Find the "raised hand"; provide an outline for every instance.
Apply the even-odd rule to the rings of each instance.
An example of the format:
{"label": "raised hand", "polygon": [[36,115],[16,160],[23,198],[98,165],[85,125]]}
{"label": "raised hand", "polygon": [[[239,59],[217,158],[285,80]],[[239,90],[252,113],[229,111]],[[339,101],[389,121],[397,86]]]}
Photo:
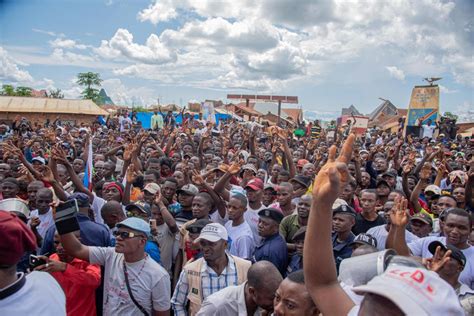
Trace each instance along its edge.
{"label": "raised hand", "polygon": [[241,163],[239,162],[236,162],[232,163],[228,169],[228,171],[226,171],[233,175],[238,174],[240,172],[241,168]]}
{"label": "raised hand", "polygon": [[138,176],[138,174],[135,170],[135,166],[132,162],[128,167],[126,173],[126,179],[127,183],[131,183],[130,184],[135,182]]}
{"label": "raised hand", "polygon": [[408,224],[409,217],[408,212],[408,203],[407,199],[403,198],[396,198],[395,201],[394,205],[390,213],[391,224],[395,226],[404,227]]}
{"label": "raised hand", "polygon": [[40,180],[45,182],[52,183],[56,180],[55,179],[52,171],[49,166],[41,166],[40,173],[41,171],[41,178]]}
{"label": "raised hand", "polygon": [[442,254],[441,256],[441,248],[442,247],[438,246],[433,257],[424,261],[425,266],[430,270],[434,272],[438,272],[450,259],[451,254],[451,250],[446,251],[443,256]]}
{"label": "raised hand", "polygon": [[197,170],[193,170],[192,173],[192,177],[191,179],[194,184],[198,186],[202,185],[204,184],[204,180],[202,176]]}
{"label": "raised hand", "polygon": [[430,178],[431,174],[431,163],[427,162],[425,162],[422,167],[419,175],[421,180],[428,180]]}
{"label": "raised hand", "polygon": [[339,194],[343,186],[348,182],[350,177],[348,172],[347,165],[351,158],[355,137],[352,133],[344,143],[339,156],[336,160],[336,146],[330,146],[328,160],[318,173],[314,182],[313,197],[318,200],[319,203],[328,203],[332,204]]}

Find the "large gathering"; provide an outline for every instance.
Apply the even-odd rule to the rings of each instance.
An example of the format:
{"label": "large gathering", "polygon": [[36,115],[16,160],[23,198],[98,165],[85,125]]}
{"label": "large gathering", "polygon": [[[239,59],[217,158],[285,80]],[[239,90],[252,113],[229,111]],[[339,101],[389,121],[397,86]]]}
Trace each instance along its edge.
{"label": "large gathering", "polygon": [[0,125],[0,172],[1,243],[0,252],[0,310],[4,316],[29,311],[36,315],[376,315],[472,315],[474,298],[474,237],[473,230],[474,138],[456,136],[456,127],[446,119],[436,125],[422,124],[419,136],[404,136],[402,127],[394,134],[373,128],[360,135],[353,134],[351,125],[322,127],[318,121],[289,126],[231,119],[212,123],[186,113],[161,112],[155,109],[148,129],[144,129],[132,113],[124,111],[89,124],[73,125],[57,121],[33,125],[25,118],[17,117],[12,126]]}

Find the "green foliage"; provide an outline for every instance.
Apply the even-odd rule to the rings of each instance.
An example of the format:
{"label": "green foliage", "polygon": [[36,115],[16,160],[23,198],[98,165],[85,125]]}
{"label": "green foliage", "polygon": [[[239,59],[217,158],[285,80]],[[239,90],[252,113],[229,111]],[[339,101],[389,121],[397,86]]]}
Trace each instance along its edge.
{"label": "green foliage", "polygon": [[77,75],[77,79],[76,83],[86,88],[81,93],[83,99],[90,99],[98,104],[102,104],[103,100],[99,93],[99,89],[93,87],[100,87],[102,80],[99,73],[88,72],[86,73],[80,73]]}
{"label": "green foliage", "polygon": [[132,110],[136,112],[148,112],[149,110],[142,106],[135,106],[131,108],[133,109]]}
{"label": "green foliage", "polygon": [[49,98],[62,99],[64,98],[64,94],[63,94],[61,89],[57,89],[55,90],[49,90],[48,96]]}
{"label": "green foliage", "polygon": [[453,120],[457,120],[458,118],[458,116],[450,112],[445,112],[443,116],[447,117]]}
{"label": "green foliage", "polygon": [[32,95],[32,91],[33,89],[29,87],[20,86],[15,89],[15,95],[18,96],[24,96],[28,97]]}
{"label": "green foliage", "polygon": [[15,90],[13,86],[11,85],[6,84],[2,86],[2,88],[1,95],[6,96],[15,96]]}

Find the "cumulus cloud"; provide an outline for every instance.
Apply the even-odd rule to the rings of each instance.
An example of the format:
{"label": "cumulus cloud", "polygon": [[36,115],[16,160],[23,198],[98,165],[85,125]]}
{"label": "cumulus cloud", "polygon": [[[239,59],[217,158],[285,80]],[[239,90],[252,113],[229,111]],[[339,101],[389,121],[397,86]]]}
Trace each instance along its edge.
{"label": "cumulus cloud", "polygon": [[390,75],[390,76],[394,78],[402,81],[405,79],[405,75],[404,71],[400,69],[395,66],[387,66],[386,68],[388,71]]}
{"label": "cumulus cloud", "polygon": [[106,58],[112,58],[121,56],[129,59],[129,60],[147,64],[161,64],[171,62],[176,60],[177,56],[175,52],[169,49],[161,42],[157,35],[151,34],[146,41],[145,45],[140,45],[133,42],[133,36],[127,29],[118,29],[112,38],[108,41],[102,41],[100,47],[94,51]]}
{"label": "cumulus cloud", "polygon": [[51,56],[54,60],[64,63],[75,64],[80,64],[86,62],[93,62],[94,60],[95,59],[91,56],[78,54],[72,52],[66,51],[60,48],[55,48]]}
{"label": "cumulus cloud", "polygon": [[144,106],[145,105],[150,104],[156,100],[155,98],[154,91],[150,88],[142,87],[136,88],[127,86],[118,78],[113,78],[102,81],[102,86],[106,91],[107,95],[112,99],[115,104],[122,105],[132,106],[133,105],[137,106],[138,105]]}
{"label": "cumulus cloud", "polygon": [[177,16],[177,12],[172,0],[160,0],[162,1],[157,0],[154,4],[149,5],[149,7],[143,10],[138,13],[138,19],[141,21],[149,21],[155,25],[161,22],[169,21]]}
{"label": "cumulus cloud", "polygon": [[75,48],[80,49],[85,49],[88,47],[86,46],[87,45],[79,44],[75,41],[71,39],[63,38],[57,38],[53,41],[49,41],[51,47],[56,48],[60,48],[71,49]]}
{"label": "cumulus cloud", "polygon": [[28,71],[20,69],[18,66],[19,63],[9,56],[8,52],[4,48],[0,46],[0,79],[8,81],[21,83],[26,82],[32,82],[33,78]]}

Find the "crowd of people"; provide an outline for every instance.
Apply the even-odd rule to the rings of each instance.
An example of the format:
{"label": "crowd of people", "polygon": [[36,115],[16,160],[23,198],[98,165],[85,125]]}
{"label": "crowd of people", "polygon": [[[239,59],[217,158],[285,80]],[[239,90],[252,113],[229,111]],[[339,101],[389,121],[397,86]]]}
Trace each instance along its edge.
{"label": "crowd of people", "polygon": [[12,125],[0,124],[0,314],[9,315],[321,315],[474,315],[474,242],[473,223],[474,199],[474,139],[441,132],[425,122],[421,137],[370,129],[362,135],[351,133],[351,126],[341,127],[334,122],[324,129],[318,121],[292,126],[272,126],[251,121],[228,120],[211,123],[183,112],[178,114],[157,112],[151,118],[151,129],[144,129],[135,116],[124,113],[108,120],[74,126],[57,120],[40,124],[18,117]]}

